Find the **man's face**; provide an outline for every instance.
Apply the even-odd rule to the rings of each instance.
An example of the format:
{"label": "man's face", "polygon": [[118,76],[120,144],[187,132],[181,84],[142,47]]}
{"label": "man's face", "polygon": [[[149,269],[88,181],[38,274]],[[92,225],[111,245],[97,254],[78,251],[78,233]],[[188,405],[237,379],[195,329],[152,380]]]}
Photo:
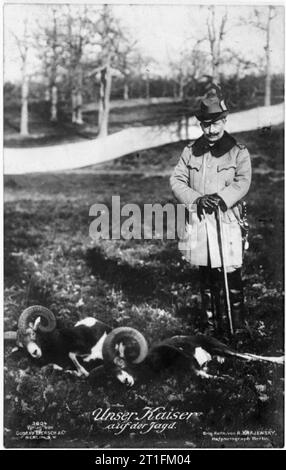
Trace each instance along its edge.
{"label": "man's face", "polygon": [[201,123],[201,127],[203,131],[205,137],[210,143],[214,143],[220,139],[223,136],[226,122],[225,118],[212,122],[202,121]]}

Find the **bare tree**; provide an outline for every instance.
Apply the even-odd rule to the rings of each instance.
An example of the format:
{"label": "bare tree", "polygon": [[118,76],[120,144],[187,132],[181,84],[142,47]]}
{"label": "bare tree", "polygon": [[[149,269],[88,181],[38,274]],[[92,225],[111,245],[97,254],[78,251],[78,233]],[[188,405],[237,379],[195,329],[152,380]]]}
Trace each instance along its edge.
{"label": "bare tree", "polygon": [[270,54],[271,26],[271,22],[276,15],[275,7],[270,4],[267,8],[267,14],[265,15],[263,10],[260,10],[256,8],[254,10],[254,18],[251,23],[256,27],[263,31],[265,35],[265,44],[264,48],[265,52],[265,91],[264,106],[271,106],[271,61]]}
{"label": "bare tree", "polygon": [[99,102],[98,127],[99,131],[98,133],[99,137],[105,137],[108,133],[108,127],[110,104],[110,99],[112,83],[112,71],[111,69],[115,54],[115,46],[114,42],[116,41],[118,32],[116,30],[110,6],[104,4],[101,14],[100,22],[98,26],[99,40],[99,44],[101,49],[100,58],[102,64],[98,69],[100,77]]}
{"label": "bare tree", "polygon": [[110,106],[110,99],[112,83],[112,76],[111,59],[110,55],[108,55],[103,66],[99,69],[100,77],[99,101],[99,105],[98,126],[99,131],[98,133],[99,137],[105,137],[108,133],[108,126]]}
{"label": "bare tree", "polygon": [[174,60],[170,62],[170,66],[172,71],[172,79],[174,83],[174,97],[183,100],[185,97],[186,87],[190,81],[192,73],[192,64],[191,64],[188,51],[184,52],[181,52],[180,56],[178,60]]}
{"label": "bare tree", "polygon": [[[255,61],[250,59],[245,56],[244,52],[240,51],[236,51],[232,49],[225,49],[225,59],[226,63],[231,64],[233,69],[233,73],[231,74],[231,78],[234,79],[234,84],[231,95],[227,97],[227,101],[230,106],[234,108],[238,107],[240,105],[241,99],[249,101],[249,96],[244,93],[242,96],[241,87],[241,81],[246,74],[259,70],[259,61]],[[253,91],[255,94],[255,87]]]}
{"label": "bare tree", "polygon": [[[224,60],[224,40],[227,32],[226,28],[228,21],[228,11],[227,7],[223,7],[211,5],[207,7],[200,6],[202,13],[202,26],[196,36],[187,37],[185,43],[185,50],[181,53],[180,58],[175,61],[170,61],[170,65],[176,72],[173,76],[177,96],[183,99],[190,85],[194,87],[196,83],[201,81],[206,74],[210,75],[212,83],[219,84],[221,80],[222,68]],[[209,48],[209,53],[206,52]]]}
{"label": "bare tree", "polygon": [[118,65],[119,70],[123,77],[124,82],[123,89],[123,99],[128,101],[129,97],[129,87],[131,79],[134,75],[137,59],[137,52],[135,48],[137,41],[131,41],[126,37],[124,41],[120,44],[119,44]]}
{"label": "bare tree", "polygon": [[143,78],[144,85],[143,94],[148,101],[150,98],[150,83],[151,79],[154,74],[152,73],[152,69],[156,63],[155,59],[148,55],[144,55],[139,52],[137,52],[134,59],[134,72],[135,76],[140,78],[140,82]]}
{"label": "bare tree", "polygon": [[272,77],[271,66],[271,58],[270,54],[271,50],[271,24],[272,20],[276,17],[277,13],[276,7],[272,5],[257,7],[255,7],[247,19],[243,17],[240,18],[240,23],[248,26],[251,25],[258,30],[261,31],[264,37],[264,60],[265,86],[265,90],[264,105],[268,107],[271,103],[271,81]]}
{"label": "bare tree", "polygon": [[224,8],[224,12],[219,17],[216,13],[217,7],[213,5],[208,7],[207,26],[207,37],[210,45],[211,61],[212,74],[214,82],[220,83],[221,77],[222,50],[222,44],[226,31],[226,25],[228,17],[227,11],[227,7]]}
{"label": "bare tree", "polygon": [[52,11],[52,19],[53,25],[52,29],[51,42],[52,57],[51,66],[50,87],[51,91],[51,113],[50,118],[53,122],[57,121],[57,104],[58,98],[57,79],[58,57],[58,35],[57,14],[57,10],[53,6]]}
{"label": "bare tree", "polygon": [[33,35],[37,46],[38,53],[43,63],[43,72],[47,85],[46,100],[50,102],[50,119],[52,122],[56,122],[58,118],[58,92],[59,68],[61,64],[63,51],[63,46],[61,34],[61,24],[60,24],[62,9],[60,5],[53,5],[51,6],[47,5],[44,17],[38,19],[38,32]]}
{"label": "bare tree", "polygon": [[20,135],[24,137],[29,136],[29,128],[28,123],[29,119],[28,112],[29,86],[29,81],[28,56],[30,45],[29,26],[28,17],[29,16],[25,15],[23,21],[23,35],[14,33],[16,32],[11,32],[14,38],[17,45],[21,61],[21,71],[22,75],[21,86],[21,106],[20,129]]}
{"label": "bare tree", "polygon": [[83,101],[82,94],[83,90],[84,64],[85,47],[89,45],[91,40],[90,35],[95,33],[91,30],[91,22],[89,16],[89,5],[77,5],[67,4],[64,15],[65,19],[64,38],[64,42],[66,46],[66,51],[63,60],[63,64],[67,70],[68,77],[68,87],[71,95],[72,113],[72,122],[79,125],[83,124],[82,111],[82,105]]}
{"label": "bare tree", "polygon": [[120,54],[121,44],[126,40],[119,23],[115,17],[111,5],[103,5],[100,13],[100,17],[96,24],[96,30],[97,38],[94,42],[95,46],[99,47],[99,50],[95,68],[92,71],[88,76],[99,76],[99,106],[98,121],[99,137],[105,137],[108,133],[108,128],[110,105],[110,98],[112,86],[112,76],[120,70]]}
{"label": "bare tree", "polygon": [[205,73],[207,65],[207,56],[205,52],[200,50],[200,45],[202,41],[199,39],[191,46],[182,52],[177,60],[170,61],[171,76],[174,83],[174,97],[182,100],[186,98],[189,87],[193,87],[203,76]]}

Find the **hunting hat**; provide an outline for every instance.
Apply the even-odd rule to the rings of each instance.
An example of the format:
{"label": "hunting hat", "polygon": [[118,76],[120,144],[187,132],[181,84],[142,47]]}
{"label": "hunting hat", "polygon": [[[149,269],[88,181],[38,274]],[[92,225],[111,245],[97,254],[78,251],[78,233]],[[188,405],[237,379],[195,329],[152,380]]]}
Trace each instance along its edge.
{"label": "hunting hat", "polygon": [[207,93],[206,97],[201,100],[200,104],[200,108],[195,114],[195,115],[199,121],[205,121],[214,122],[225,117],[228,113],[227,107],[222,96],[218,95],[216,89],[212,89]]}

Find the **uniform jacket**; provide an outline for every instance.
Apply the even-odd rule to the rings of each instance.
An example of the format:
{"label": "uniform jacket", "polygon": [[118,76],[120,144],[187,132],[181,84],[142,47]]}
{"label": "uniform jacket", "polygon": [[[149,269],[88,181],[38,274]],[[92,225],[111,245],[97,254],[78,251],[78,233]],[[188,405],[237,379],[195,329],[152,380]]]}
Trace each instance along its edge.
{"label": "uniform jacket", "polygon": [[195,201],[199,197],[206,194],[217,193],[224,201],[228,209],[222,215],[222,224],[225,257],[227,266],[242,266],[242,241],[239,221],[240,217],[237,203],[247,194],[251,181],[251,163],[249,153],[245,146],[237,143],[234,138],[225,132],[222,138],[211,147],[203,135],[193,143],[185,147],[170,180],[172,191],[179,203],[184,204],[189,212],[189,219],[185,229],[184,234],[179,243],[179,247],[185,258],[195,265],[221,267],[221,254],[218,242],[218,229],[215,214],[206,214],[202,221],[198,220]]}

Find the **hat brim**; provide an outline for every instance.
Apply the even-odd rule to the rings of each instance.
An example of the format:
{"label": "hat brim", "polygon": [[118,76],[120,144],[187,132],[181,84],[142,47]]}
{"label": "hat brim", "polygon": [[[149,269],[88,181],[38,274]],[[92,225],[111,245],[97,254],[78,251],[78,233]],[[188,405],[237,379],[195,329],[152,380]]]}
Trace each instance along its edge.
{"label": "hat brim", "polygon": [[200,122],[205,121],[211,122],[215,122],[220,119],[222,119],[227,116],[228,112],[229,111],[225,111],[216,113],[202,113],[201,111],[197,111],[199,112],[195,113],[195,116]]}

